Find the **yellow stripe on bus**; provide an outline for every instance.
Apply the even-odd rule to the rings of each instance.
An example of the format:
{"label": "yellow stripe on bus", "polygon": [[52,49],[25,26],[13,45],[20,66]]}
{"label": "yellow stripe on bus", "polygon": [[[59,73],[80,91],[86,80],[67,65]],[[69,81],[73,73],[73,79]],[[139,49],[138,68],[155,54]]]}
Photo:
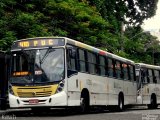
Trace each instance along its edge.
{"label": "yellow stripe on bus", "polygon": [[15,96],[24,97],[39,97],[43,96],[41,97],[45,96],[43,97],[48,96],[55,94],[58,86],[58,84],[54,85],[40,86],[24,86],[26,87],[18,86],[12,86],[12,90],[13,90]]}

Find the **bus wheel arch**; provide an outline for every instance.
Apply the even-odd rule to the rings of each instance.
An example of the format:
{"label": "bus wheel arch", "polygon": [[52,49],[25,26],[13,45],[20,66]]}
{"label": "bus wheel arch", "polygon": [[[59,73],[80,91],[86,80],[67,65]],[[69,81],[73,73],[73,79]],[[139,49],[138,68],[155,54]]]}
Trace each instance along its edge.
{"label": "bus wheel arch", "polygon": [[87,88],[84,88],[81,93],[80,100],[80,104],[81,112],[84,113],[89,112],[90,103],[90,99],[89,92]]}
{"label": "bus wheel arch", "polygon": [[118,96],[118,111],[123,111],[124,109],[124,96],[123,92],[120,92]]}
{"label": "bus wheel arch", "polygon": [[156,109],[158,107],[157,102],[157,98],[155,93],[152,93],[151,97],[150,98],[150,104],[148,104],[148,108],[151,109]]}

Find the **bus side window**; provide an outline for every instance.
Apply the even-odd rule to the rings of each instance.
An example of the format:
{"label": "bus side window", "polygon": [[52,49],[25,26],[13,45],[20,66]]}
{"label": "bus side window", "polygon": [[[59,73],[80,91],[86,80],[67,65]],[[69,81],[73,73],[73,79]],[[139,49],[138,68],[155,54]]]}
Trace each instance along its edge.
{"label": "bus side window", "polygon": [[135,74],[134,70],[134,66],[132,65],[128,65],[129,69],[128,67],[129,71],[129,75],[130,73],[129,77],[131,81],[134,81],[135,79],[135,75],[133,74]]}
{"label": "bus side window", "polygon": [[113,59],[112,61],[113,71],[113,77],[117,77],[116,64],[116,60]]}
{"label": "bus side window", "polygon": [[106,71],[105,68],[106,68],[105,65],[106,67],[105,58],[104,56],[99,56],[99,73],[101,76],[105,76],[106,75]]}
{"label": "bus side window", "polygon": [[142,68],[141,71],[141,79],[143,83],[150,83],[150,79],[148,73],[148,69],[144,68]]}
{"label": "bus side window", "polygon": [[157,83],[159,83],[160,85],[160,71],[158,71],[158,76]]}
{"label": "bus side window", "polygon": [[76,48],[74,46],[68,45],[67,46],[67,65],[68,69],[72,70],[76,70],[77,69],[76,66]]}
{"label": "bus side window", "polygon": [[121,63],[118,61],[116,61],[115,64],[115,70],[117,77],[117,78],[121,79],[122,78],[121,73],[122,73],[121,70],[122,70],[121,67]]}
{"label": "bus side window", "polygon": [[148,83],[153,83],[153,74],[152,69],[148,69],[148,80],[147,78],[148,82],[147,80]]}
{"label": "bus side window", "polygon": [[87,66],[86,62],[86,58],[85,51],[82,49],[78,49],[78,59],[79,67],[79,71],[83,72],[87,72],[87,67],[86,64]]}
{"label": "bus side window", "polygon": [[124,79],[129,80],[128,73],[129,75],[128,70],[129,72],[128,68],[129,69],[127,65],[128,64],[123,63],[122,66],[123,67]]}
{"label": "bus side window", "polygon": [[159,70],[153,70],[153,75],[154,75],[153,79],[153,83],[157,83],[158,81],[159,76],[158,71]]}
{"label": "bus side window", "polygon": [[109,58],[105,57],[105,76],[109,76],[108,67],[108,59]]}
{"label": "bus side window", "polygon": [[88,64],[88,69],[89,73],[94,74],[98,73],[97,72],[96,63],[96,58],[97,60],[96,55],[96,54],[89,52],[87,52]]}
{"label": "bus side window", "polygon": [[147,68],[145,71],[145,81],[148,83],[150,83],[150,80],[148,70]]}
{"label": "bus side window", "polygon": [[148,73],[148,69],[144,69],[144,78],[145,82],[144,80],[145,83],[150,83],[150,79]]}
{"label": "bus side window", "polygon": [[142,68],[141,73],[141,80],[143,84],[145,81],[146,73]]}
{"label": "bus side window", "polygon": [[112,77],[113,77],[113,68],[112,59],[108,58],[108,75]]}

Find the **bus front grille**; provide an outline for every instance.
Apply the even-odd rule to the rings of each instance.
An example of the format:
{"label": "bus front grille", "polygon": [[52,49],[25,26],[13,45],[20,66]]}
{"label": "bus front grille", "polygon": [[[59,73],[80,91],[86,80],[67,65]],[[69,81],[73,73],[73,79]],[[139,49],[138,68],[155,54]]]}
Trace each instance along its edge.
{"label": "bus front grille", "polygon": [[19,97],[46,97],[51,95],[51,91],[47,91],[49,92],[19,92],[17,93]]}
{"label": "bus front grille", "polygon": [[51,95],[52,94],[52,90],[51,87],[40,87],[38,88],[34,87],[36,88],[33,87],[31,88],[18,88],[17,93],[18,96],[22,98],[35,97],[46,97]]}

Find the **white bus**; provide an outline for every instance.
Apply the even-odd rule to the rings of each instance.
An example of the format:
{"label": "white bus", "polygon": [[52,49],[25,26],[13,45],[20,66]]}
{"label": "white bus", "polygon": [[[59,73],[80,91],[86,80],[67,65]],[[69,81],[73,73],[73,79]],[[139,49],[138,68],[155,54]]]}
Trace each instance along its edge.
{"label": "white bus", "polygon": [[160,66],[151,65],[142,63],[136,63],[136,69],[137,85],[137,90],[138,94],[137,99],[137,103],[138,105],[142,104],[143,105],[147,105],[149,109],[153,109],[157,108],[158,104],[160,104]]}
{"label": "white bus", "polygon": [[118,106],[118,110],[123,110],[125,105],[136,104],[137,83],[135,77],[135,63],[132,61],[107,52],[88,45],[68,38],[62,37],[43,37],[39,38],[33,38],[18,40],[14,42],[11,49],[12,57],[12,61],[10,77],[9,84],[9,104],[11,108],[21,108],[27,107],[31,108],[44,107],[59,107],[80,106],[82,111],[85,112],[89,110],[90,106]]}

